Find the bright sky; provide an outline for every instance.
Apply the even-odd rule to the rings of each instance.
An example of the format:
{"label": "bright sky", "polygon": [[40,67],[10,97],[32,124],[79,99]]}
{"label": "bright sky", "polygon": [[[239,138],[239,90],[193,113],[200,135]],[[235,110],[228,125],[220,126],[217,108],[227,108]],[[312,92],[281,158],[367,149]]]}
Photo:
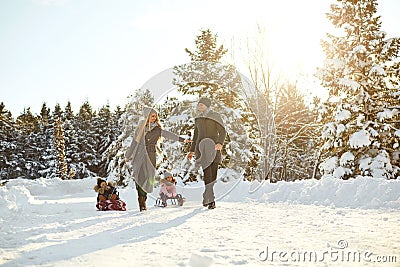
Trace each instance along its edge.
{"label": "bright sky", "polygon": [[[108,103],[113,107],[128,103],[126,98],[155,75],[175,65],[187,63],[191,60],[183,49],[187,48],[194,50],[194,41],[201,29],[210,28],[212,32],[218,34],[219,42],[230,49],[233,43],[238,44],[246,39],[255,40],[252,33],[256,31],[257,23],[263,26],[268,33],[269,53],[278,67],[284,70],[295,70],[304,69],[311,71],[322,61],[322,53],[319,44],[330,24],[324,16],[333,0],[283,0],[279,1],[265,0],[204,0],[200,1],[188,0],[163,0],[140,1],[122,0],[116,1],[99,0],[0,0],[0,99],[16,118],[28,106],[33,113],[39,113],[44,101],[53,110],[57,102],[64,108],[69,99],[75,112],[86,99],[96,109]],[[382,21],[382,29],[388,33],[388,37],[400,37],[400,19],[396,11],[400,10],[400,0],[379,0],[378,11]],[[235,52],[235,58],[240,57],[240,53]],[[241,66],[237,66],[241,72]]]}

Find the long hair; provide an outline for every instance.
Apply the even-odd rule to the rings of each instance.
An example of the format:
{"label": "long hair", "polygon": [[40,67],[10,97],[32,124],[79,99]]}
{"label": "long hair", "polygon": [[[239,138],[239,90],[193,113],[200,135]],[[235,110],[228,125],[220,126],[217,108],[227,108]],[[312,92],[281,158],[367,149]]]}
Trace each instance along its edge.
{"label": "long hair", "polygon": [[[153,113],[154,114],[156,115],[156,119],[155,123],[162,129],[162,126],[160,122],[159,117],[157,112],[150,112],[146,120],[146,121],[143,122],[142,125],[139,126],[140,128],[137,136],[136,139],[137,142],[141,142],[140,141],[145,132],[145,128],[147,127],[146,131],[150,131],[151,130],[150,123],[150,119]],[[161,142],[162,138],[162,136],[160,136],[158,140],[158,143]]]}
{"label": "long hair", "polygon": [[148,132],[150,129],[150,121],[152,114],[155,114],[156,115],[156,119],[155,123],[161,128],[162,128],[162,126],[159,119],[158,113],[154,112],[150,112],[148,117],[146,121],[146,127],[148,127]]}

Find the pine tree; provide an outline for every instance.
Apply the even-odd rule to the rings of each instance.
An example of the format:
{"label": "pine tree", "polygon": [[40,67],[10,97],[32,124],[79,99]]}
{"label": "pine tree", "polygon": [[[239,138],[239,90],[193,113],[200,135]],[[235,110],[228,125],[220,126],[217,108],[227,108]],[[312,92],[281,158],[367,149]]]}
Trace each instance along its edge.
{"label": "pine tree", "polygon": [[[117,157],[117,153],[118,151],[115,146],[118,142],[120,135],[121,137],[123,125],[121,123],[121,118],[124,113],[124,109],[123,111],[118,105],[111,115],[111,132],[110,143],[107,147],[107,148],[102,154],[102,159],[104,162],[104,166],[106,173],[107,176],[111,176],[109,175],[112,174],[113,166],[115,160],[118,161]],[[122,160],[124,159],[122,158],[118,158]]]}
{"label": "pine tree", "polygon": [[318,76],[321,80],[322,86],[329,90],[329,99],[321,108],[321,121],[325,124],[322,135],[324,154],[321,169],[324,174],[332,174],[336,177],[346,179],[360,175],[364,176],[393,178],[400,177],[399,154],[400,125],[399,121],[400,81],[400,64],[398,58],[400,50],[400,38],[386,38],[386,33],[381,30],[380,17],[376,15],[377,11],[377,0],[343,0],[331,6],[331,11],[328,16],[334,26],[342,30],[342,35],[334,35],[328,34],[328,39],[322,42],[326,57],[326,62],[319,70]]}
{"label": "pine tree", "polygon": [[38,139],[39,125],[37,117],[31,113],[29,106],[27,109],[24,109],[23,113],[17,117],[16,122],[16,127],[19,133],[17,142],[18,150],[18,162],[16,168],[21,171],[22,176],[28,179],[34,179],[39,177],[38,173],[40,166],[40,164],[38,160],[40,156],[40,148],[37,141]]}
{"label": "pine tree", "polygon": [[73,140],[74,146],[72,149],[71,159],[71,167],[76,170],[76,178],[80,179],[86,177],[95,176],[95,172],[97,164],[95,137],[95,133],[93,125],[93,120],[96,115],[88,101],[85,101],[80,108],[78,113],[75,117],[73,125],[75,132],[75,140]]}
{"label": "pine tree", "polygon": [[11,112],[6,109],[4,104],[2,101],[0,104],[0,168],[0,180],[12,179],[20,176],[19,170],[16,166],[18,165],[18,157],[17,148],[18,150],[17,140],[18,132],[16,131],[15,124]]}
{"label": "pine tree", "polygon": [[201,30],[201,35],[197,36],[195,42],[197,50],[193,52],[186,48],[184,49],[189,55],[191,59],[191,62],[213,62],[217,63],[221,61],[222,57],[227,53],[227,49],[225,49],[222,45],[217,48],[217,34],[212,34],[210,29]]}
{"label": "pine tree", "polygon": [[76,136],[76,132],[74,126],[75,115],[72,109],[72,106],[69,100],[62,114],[64,120],[63,123],[64,133],[65,147],[65,151],[66,161],[68,168],[68,179],[72,179],[76,178],[76,167],[73,161],[74,155],[78,149],[78,142]]}
{"label": "pine tree", "polygon": [[71,121],[73,120],[75,116],[73,112],[71,103],[69,100],[64,110],[64,119],[66,120]]}
{"label": "pine tree", "polygon": [[174,75],[173,84],[178,87],[178,92],[185,94],[200,96],[205,96],[216,99],[226,106],[232,107],[238,96],[238,89],[241,85],[241,80],[234,66],[221,64],[222,57],[228,52],[221,44],[217,49],[217,34],[212,34],[210,30],[205,30],[201,30],[201,34],[197,36],[195,42],[196,46],[196,50],[192,52],[187,47],[185,50],[189,55],[191,59],[191,63],[177,66],[174,67]]}
{"label": "pine tree", "polygon": [[[177,90],[184,95],[194,95],[198,97],[206,96],[213,100],[213,109],[221,114],[223,120],[228,134],[224,148],[222,152],[224,159],[222,163],[222,167],[234,167],[238,172],[243,173],[247,176],[251,176],[255,172],[258,158],[259,150],[256,145],[259,143],[258,133],[255,116],[250,110],[247,102],[242,78],[234,66],[225,64],[222,64],[222,57],[228,52],[222,45],[218,47],[217,42],[217,35],[208,30],[202,30],[200,35],[196,37],[196,50],[193,52],[188,49],[184,50],[190,55],[191,63],[174,67],[174,75],[173,84],[177,86]],[[193,107],[181,115],[194,117],[193,111],[197,103],[193,103]],[[181,126],[187,130],[192,130],[194,121],[190,121]]]}
{"label": "pine tree", "polygon": [[52,173],[51,168],[53,167],[54,159],[53,145],[52,138],[54,134],[53,132],[54,128],[54,121],[50,113],[50,109],[47,107],[46,103],[43,103],[41,111],[38,117],[38,121],[39,129],[36,142],[35,142],[38,149],[39,154],[37,159],[39,164],[38,177],[50,177]]}
{"label": "pine tree", "polygon": [[55,117],[54,128],[54,146],[56,162],[56,177],[60,178],[64,180],[67,179],[67,164],[65,160],[65,148],[64,131],[61,120],[58,116]]}
{"label": "pine tree", "polygon": [[61,107],[59,103],[58,102],[55,106],[53,113],[53,117],[56,117],[63,118],[64,114]]}
{"label": "pine tree", "polygon": [[108,161],[104,154],[113,141],[115,141],[119,135],[119,131],[114,126],[115,121],[111,112],[109,105],[101,107],[97,115],[93,119],[95,148],[94,148],[96,155],[96,159],[93,166],[91,166],[91,170],[101,177],[106,177],[108,173],[107,167]]}
{"label": "pine tree", "polygon": [[26,109],[24,109],[23,113],[17,117],[16,122],[18,130],[23,133],[27,136],[32,133],[37,132],[39,129],[38,121],[32,113],[29,107]]}

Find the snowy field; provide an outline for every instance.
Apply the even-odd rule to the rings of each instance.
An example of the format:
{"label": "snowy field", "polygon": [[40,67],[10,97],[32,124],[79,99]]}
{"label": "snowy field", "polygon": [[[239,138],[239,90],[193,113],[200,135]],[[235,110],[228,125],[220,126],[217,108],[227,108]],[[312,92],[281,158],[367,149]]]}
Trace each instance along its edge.
{"label": "snowy field", "polygon": [[274,184],[267,183],[261,184],[241,181],[233,183],[218,182],[216,194],[218,198],[216,210],[209,210],[201,206],[202,183],[177,188],[187,199],[183,207],[169,205],[165,208],[154,207],[154,199],[148,198],[149,211],[138,213],[136,193],[132,185],[124,189],[119,189],[121,198],[127,203],[127,212],[108,211],[103,213],[95,209],[96,194],[93,190],[96,177],[81,180],[70,181],[38,179],[34,180],[13,179],[0,189],[0,266],[199,266],[396,266],[400,266],[400,181],[362,178],[346,181],[331,178]]}

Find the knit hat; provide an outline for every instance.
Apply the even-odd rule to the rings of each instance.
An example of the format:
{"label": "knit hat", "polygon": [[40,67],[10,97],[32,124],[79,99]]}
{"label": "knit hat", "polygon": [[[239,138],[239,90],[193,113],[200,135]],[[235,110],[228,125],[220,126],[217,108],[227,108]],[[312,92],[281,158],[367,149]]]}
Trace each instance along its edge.
{"label": "knit hat", "polygon": [[100,188],[101,186],[101,185],[103,182],[107,184],[108,183],[104,180],[100,178],[97,178],[97,184]]}
{"label": "knit hat", "polygon": [[207,106],[208,107],[212,106],[211,105],[211,101],[210,99],[206,97],[203,97],[199,99],[198,103],[201,103]]}
{"label": "knit hat", "polygon": [[167,171],[165,171],[163,175],[164,176],[164,180],[165,179],[171,176],[172,177],[173,177],[172,173]]}

